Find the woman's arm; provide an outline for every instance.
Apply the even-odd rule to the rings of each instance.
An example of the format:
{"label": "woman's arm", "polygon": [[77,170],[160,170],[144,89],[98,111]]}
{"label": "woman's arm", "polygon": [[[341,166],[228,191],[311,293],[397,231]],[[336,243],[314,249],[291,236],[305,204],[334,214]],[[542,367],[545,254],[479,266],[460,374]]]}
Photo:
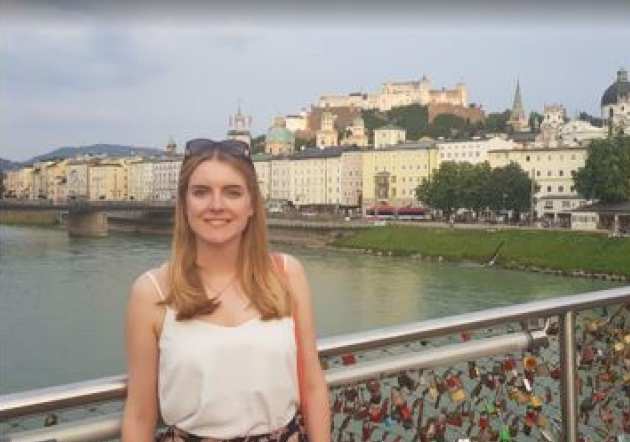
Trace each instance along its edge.
{"label": "woman's arm", "polygon": [[310,290],[303,266],[297,259],[287,255],[287,265],[286,271],[295,306],[294,316],[296,327],[296,334],[298,353],[299,381],[302,411],[304,415],[309,441],[314,442],[329,442],[331,438],[330,412],[328,387],[319,360],[316,345],[316,336]]}
{"label": "woman's arm", "polygon": [[136,280],[131,288],[126,319],[126,342],[128,374],[127,397],[124,410],[122,426],[122,442],[153,442],[158,415],[157,381],[158,359],[157,331],[156,327],[162,307],[156,305],[158,298],[154,288],[146,275],[142,275]]}

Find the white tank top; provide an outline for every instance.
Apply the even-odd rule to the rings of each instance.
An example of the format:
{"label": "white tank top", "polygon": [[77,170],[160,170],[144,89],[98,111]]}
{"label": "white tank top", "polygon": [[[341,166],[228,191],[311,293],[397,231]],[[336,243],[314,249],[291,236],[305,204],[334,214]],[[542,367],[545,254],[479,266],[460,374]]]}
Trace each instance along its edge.
{"label": "white tank top", "polygon": [[[163,422],[195,435],[223,439],[269,433],[287,424],[299,408],[299,389],[297,377],[297,358],[293,319],[289,317],[266,321],[256,318],[234,327],[222,326],[198,319],[176,321],[174,309],[167,307],[159,342],[158,395]],[[163,294],[153,274],[147,272],[162,300]]]}

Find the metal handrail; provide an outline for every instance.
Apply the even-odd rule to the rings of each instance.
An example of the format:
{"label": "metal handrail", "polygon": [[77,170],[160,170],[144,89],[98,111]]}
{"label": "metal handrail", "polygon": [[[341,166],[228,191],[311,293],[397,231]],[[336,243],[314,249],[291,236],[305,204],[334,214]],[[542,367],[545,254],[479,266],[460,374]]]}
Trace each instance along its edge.
{"label": "metal handrail", "polygon": [[[431,320],[412,323],[334,337],[319,339],[317,345],[320,357],[338,355],[354,351],[381,347],[385,345],[434,337],[532,318],[560,315],[570,311],[575,311],[619,303],[630,302],[630,287],[621,287],[552,299],[496,308]],[[47,411],[61,407],[74,406],[95,401],[124,397],[126,393],[126,375],[120,375],[61,386],[32,390],[0,396],[0,419]]]}
{"label": "metal handrail", "polygon": [[[561,332],[561,367],[564,373],[561,381],[563,440],[573,442],[577,440],[577,421],[575,373],[575,314],[580,310],[630,302],[630,286],[506,307],[497,308],[434,320],[318,340],[319,356],[327,356],[403,342],[487,327],[497,324],[543,318],[547,319],[547,324],[543,330],[517,332],[495,337],[425,349],[421,352],[413,352],[349,366],[329,369],[326,373],[327,382],[332,386],[353,383],[413,368],[433,368],[495,355],[527,350],[546,343],[549,318],[559,316]],[[0,418],[14,417],[108,399],[123,399],[126,392],[126,376],[118,376],[67,385],[0,396]],[[9,434],[7,441],[32,442],[50,439],[69,442],[99,440],[118,437],[121,427],[121,413],[113,413],[108,415],[50,427]]]}
{"label": "metal handrail", "polygon": [[518,322],[523,320],[561,315],[570,311],[577,311],[609,305],[630,302],[630,286],[621,287],[550,299],[494,308],[468,313],[367,331],[326,338],[318,339],[318,348],[320,356],[331,356],[361,350],[365,350],[408,341],[424,339],[488,327],[509,322]]}
{"label": "metal handrail", "polygon": [[[325,376],[330,387],[358,382],[409,369],[425,369],[464,362],[498,354],[529,350],[541,345],[547,345],[547,335],[544,329],[532,332],[521,332],[463,343],[453,344],[417,352],[390,357],[384,360],[373,361],[327,370]],[[37,442],[43,439],[67,442],[81,441],[86,442],[114,438],[120,435],[122,415],[120,412],[49,427],[10,434],[7,442]]]}

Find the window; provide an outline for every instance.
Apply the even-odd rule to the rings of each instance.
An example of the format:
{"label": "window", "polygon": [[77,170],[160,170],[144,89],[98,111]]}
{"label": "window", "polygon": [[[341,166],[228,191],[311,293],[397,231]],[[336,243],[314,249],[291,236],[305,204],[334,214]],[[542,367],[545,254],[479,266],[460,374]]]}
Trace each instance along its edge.
{"label": "window", "polygon": [[575,190],[575,186],[571,186],[570,189],[571,192],[574,192]]}
{"label": "window", "polygon": [[547,175],[548,177],[552,176],[552,172],[549,170],[548,172],[547,170]]}
{"label": "window", "polygon": [[547,186],[547,192],[550,193],[551,193],[552,189],[551,191],[551,186]]}
{"label": "window", "polygon": [[530,157],[528,154],[526,157],[526,161],[529,162],[530,161]]}
{"label": "window", "polygon": [[564,186],[560,185],[559,187],[558,185],[558,191],[559,193],[563,193],[564,191]]}
{"label": "window", "polygon": [[536,171],[536,176],[541,176],[541,171],[539,170]]}
{"label": "window", "polygon": [[563,170],[559,170],[559,176],[562,176],[560,177],[564,176],[564,174]]}
{"label": "window", "polygon": [[570,208],[571,206],[570,201],[562,201],[562,208]]}

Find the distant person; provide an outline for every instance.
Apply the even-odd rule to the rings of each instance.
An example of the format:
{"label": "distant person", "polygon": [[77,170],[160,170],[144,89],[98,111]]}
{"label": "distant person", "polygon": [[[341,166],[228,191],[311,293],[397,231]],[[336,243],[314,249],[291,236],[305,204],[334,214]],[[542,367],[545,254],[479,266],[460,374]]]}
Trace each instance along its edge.
{"label": "distant person", "polygon": [[171,256],[167,263],[138,277],[132,286],[128,305],[126,337],[128,365],[128,390],[123,419],[122,442],[153,442],[159,413],[168,427],[161,441],[220,441],[237,439],[250,441],[330,442],[330,420],[327,385],[319,364],[309,286],[301,263],[289,255],[269,253],[265,212],[248,146],[238,141],[215,142],[207,139],[195,139],[187,142],[178,185]]}

